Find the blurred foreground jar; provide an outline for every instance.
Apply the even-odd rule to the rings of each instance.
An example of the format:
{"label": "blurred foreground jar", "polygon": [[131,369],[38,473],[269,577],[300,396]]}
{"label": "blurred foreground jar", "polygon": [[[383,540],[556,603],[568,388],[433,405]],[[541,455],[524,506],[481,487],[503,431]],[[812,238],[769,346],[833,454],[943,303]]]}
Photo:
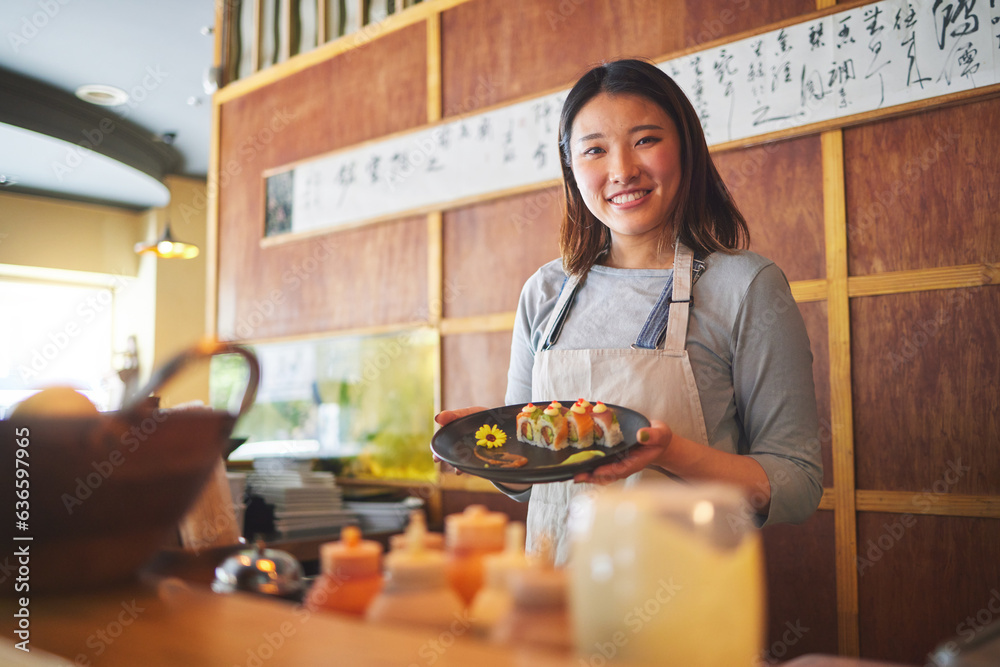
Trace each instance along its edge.
{"label": "blurred foreground jar", "polygon": [[359,615],[363,615],[373,598],[381,591],[383,584],[381,565],[382,546],[378,542],[361,539],[360,529],[354,525],[343,528],[340,541],[326,543],[320,546],[321,574],[307,594],[304,605],[312,611],[325,610]]}
{"label": "blurred foreground jar", "polygon": [[554,546],[551,540],[542,538],[539,551],[530,559],[528,567],[517,567],[508,573],[508,585],[512,601],[509,609],[496,623],[489,637],[495,642],[514,645],[528,644],[564,652],[572,651],[574,645],[567,607],[567,578],[565,570],[554,568]]}
{"label": "blurred foreground jar", "polygon": [[461,597],[465,606],[471,605],[484,580],[484,557],[502,552],[504,548],[507,517],[504,513],[489,511],[484,505],[469,505],[463,512],[445,516],[445,543],[448,560],[448,579],[451,586]]}
{"label": "blurred foreground jar", "polygon": [[513,603],[509,582],[512,572],[529,568],[529,560],[524,550],[525,544],[525,523],[515,521],[507,524],[505,531],[505,547],[503,552],[488,555],[483,558],[484,577],[483,585],[476,594],[470,609],[470,615],[474,632],[479,637],[489,637],[494,626],[511,610]]}
{"label": "blurred foreground jar", "polygon": [[366,619],[374,623],[405,626],[430,629],[436,632],[449,630],[457,622],[464,623],[463,604],[458,595],[448,586],[446,557],[443,552],[426,548],[424,542],[426,527],[422,515],[412,515],[406,533],[405,547],[391,550],[385,560],[385,576],[383,589],[372,601],[366,612]]}
{"label": "blurred foreground jar", "polygon": [[765,633],[764,585],[760,534],[745,517],[743,496],[737,488],[714,484],[682,484],[658,480],[627,489],[604,489],[598,494],[577,497],[571,514],[570,607],[578,654],[653,664],[675,664],[690,667],[724,665],[735,667],[751,666],[763,648]]}

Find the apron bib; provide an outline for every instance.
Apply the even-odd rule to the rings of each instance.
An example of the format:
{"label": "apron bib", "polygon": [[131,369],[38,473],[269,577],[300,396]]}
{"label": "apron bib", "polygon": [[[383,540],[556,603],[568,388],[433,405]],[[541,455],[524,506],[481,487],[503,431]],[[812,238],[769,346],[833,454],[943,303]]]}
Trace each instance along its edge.
{"label": "apron bib", "polygon": [[[628,349],[549,350],[558,337],[580,285],[577,276],[567,278],[548,324],[532,368],[532,401],[538,404],[580,398],[619,405],[667,422],[675,433],[702,444],[708,444],[707,432],[692,368],[685,347],[695,262],[692,251],[678,241],[674,262],[674,269],[635,343]],[[533,485],[527,515],[527,551],[532,552],[541,537],[546,536],[553,542],[556,565],[563,565],[569,557],[568,522],[572,500],[578,494],[600,492],[600,485],[574,483],[569,481]],[[649,471],[643,471],[613,484],[632,486]]]}

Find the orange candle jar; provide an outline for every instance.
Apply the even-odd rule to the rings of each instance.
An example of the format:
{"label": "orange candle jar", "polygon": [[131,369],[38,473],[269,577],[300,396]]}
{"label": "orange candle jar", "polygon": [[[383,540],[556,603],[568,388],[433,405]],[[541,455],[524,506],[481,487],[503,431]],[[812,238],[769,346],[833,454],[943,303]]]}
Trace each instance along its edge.
{"label": "orange candle jar", "polygon": [[505,540],[506,515],[500,512],[492,512],[482,505],[469,505],[463,513],[449,515],[445,520],[445,542],[448,559],[448,576],[449,584],[462,599],[466,606],[471,605],[484,580],[484,557],[503,551]]}
{"label": "orange candle jar", "polygon": [[356,526],[347,526],[342,531],[340,541],[323,544],[320,548],[321,573],[306,596],[305,605],[311,611],[323,610],[358,615],[363,615],[370,603],[383,588],[381,566],[382,546],[377,542],[361,539],[361,531]]}

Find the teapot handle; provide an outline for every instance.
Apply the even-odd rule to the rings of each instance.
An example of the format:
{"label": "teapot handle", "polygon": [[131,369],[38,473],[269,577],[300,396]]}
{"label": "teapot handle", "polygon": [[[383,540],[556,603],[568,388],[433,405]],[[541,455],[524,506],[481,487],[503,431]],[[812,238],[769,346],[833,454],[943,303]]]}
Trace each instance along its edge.
{"label": "teapot handle", "polygon": [[260,376],[260,366],[257,357],[249,348],[229,342],[206,339],[196,345],[179,353],[165,364],[155,370],[146,385],[127,398],[121,411],[126,413],[138,411],[148,396],[162,387],[166,382],[179,373],[181,369],[191,362],[222,354],[240,354],[247,363],[249,370],[247,383],[237,416],[243,415],[254,402],[259,384]]}

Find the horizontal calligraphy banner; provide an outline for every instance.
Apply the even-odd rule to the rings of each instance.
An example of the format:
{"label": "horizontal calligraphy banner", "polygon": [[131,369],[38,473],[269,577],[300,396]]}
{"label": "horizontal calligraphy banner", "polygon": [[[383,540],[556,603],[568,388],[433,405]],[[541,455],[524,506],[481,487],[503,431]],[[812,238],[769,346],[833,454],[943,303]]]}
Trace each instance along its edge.
{"label": "horizontal calligraphy banner", "polygon": [[[709,145],[716,145],[1000,83],[1000,1],[884,0],[658,63],[683,88],[699,114]],[[558,117],[567,91],[562,91],[328,154],[267,174],[265,237],[332,230],[423,211],[448,208],[456,203],[560,179],[557,133]]]}

